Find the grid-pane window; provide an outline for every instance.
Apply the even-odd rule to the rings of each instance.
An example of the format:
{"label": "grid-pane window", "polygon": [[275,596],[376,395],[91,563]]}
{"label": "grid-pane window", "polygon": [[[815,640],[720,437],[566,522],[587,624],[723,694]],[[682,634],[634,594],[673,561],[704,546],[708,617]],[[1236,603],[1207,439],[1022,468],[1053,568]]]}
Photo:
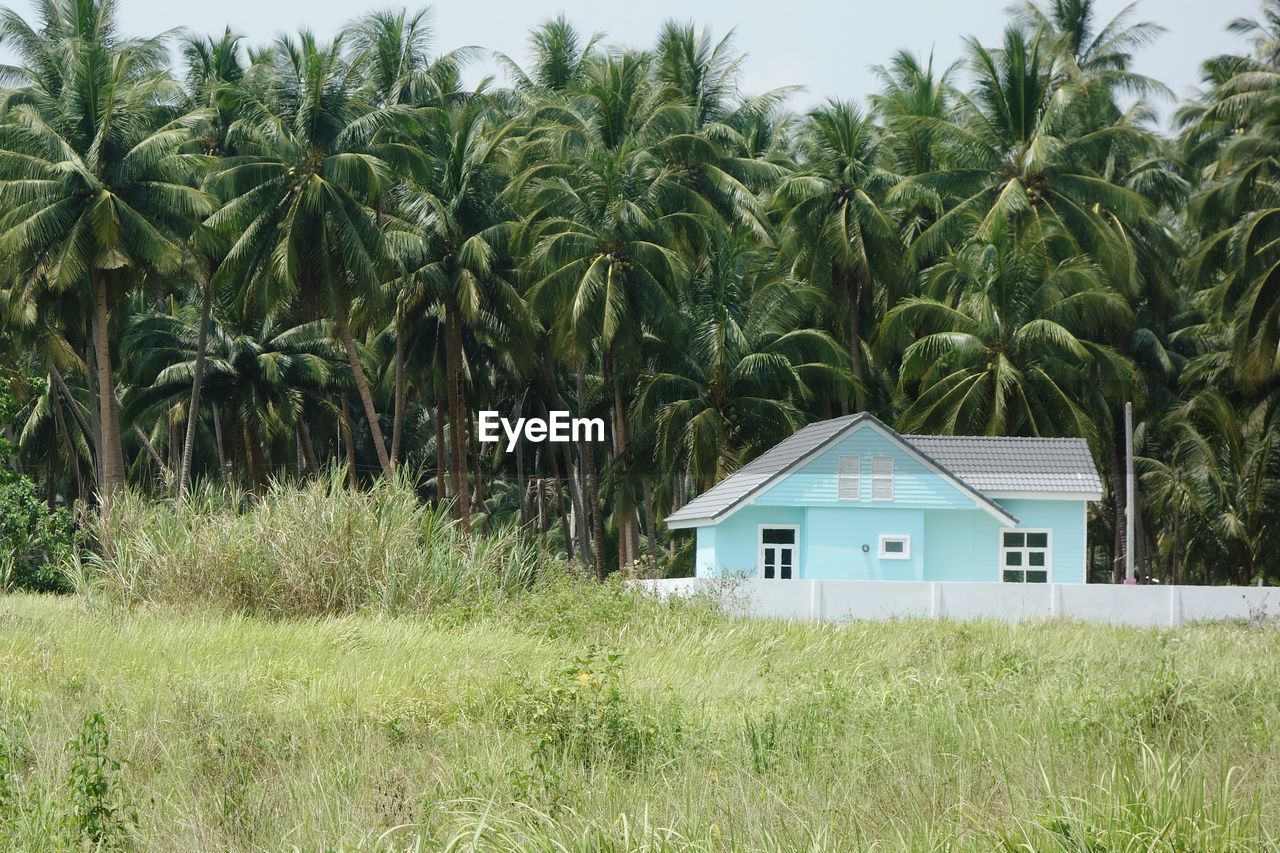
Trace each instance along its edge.
{"label": "grid-pane window", "polygon": [[881,501],[892,501],[894,497],[894,461],[892,457],[881,456],[872,458],[872,500]]}
{"label": "grid-pane window", "polygon": [[1003,530],[1001,534],[1001,543],[1000,554],[1002,581],[1012,583],[1048,583],[1050,570],[1050,537],[1048,531],[1022,530]]}
{"label": "grid-pane window", "polygon": [[838,460],[838,499],[842,501],[860,501],[860,494],[861,456],[841,456]]}

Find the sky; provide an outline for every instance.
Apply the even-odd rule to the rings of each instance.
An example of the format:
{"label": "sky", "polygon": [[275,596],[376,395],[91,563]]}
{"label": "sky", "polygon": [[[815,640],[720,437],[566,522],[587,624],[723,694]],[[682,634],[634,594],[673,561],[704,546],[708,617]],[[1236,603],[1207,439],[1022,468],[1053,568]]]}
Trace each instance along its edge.
{"label": "sky", "polygon": [[[734,29],[737,48],[748,55],[741,83],[745,92],[752,94],[782,86],[804,86],[791,103],[800,110],[830,97],[860,98],[877,87],[871,66],[887,61],[902,46],[925,56],[931,51],[942,66],[963,56],[963,38],[972,34],[988,45],[998,44],[1011,0],[783,0],[627,0],[438,0],[433,4],[438,50],[473,44],[524,60],[529,28],[562,12],[584,32],[604,32],[607,41],[649,46],[664,19],[674,18],[708,26],[717,37]],[[306,27],[330,37],[346,21],[373,8],[416,4],[393,0],[200,0],[117,0],[126,31],[146,35],[178,26],[199,32],[220,32],[227,22],[254,42],[266,41],[281,32]],[[1226,23],[1237,16],[1257,16],[1261,0],[1145,0],[1137,5],[1136,20],[1155,20],[1169,31],[1136,59],[1136,70],[1162,80],[1181,97],[1198,84],[1198,66],[1203,57],[1245,49],[1240,39],[1225,32]],[[1123,10],[1128,0],[1096,0],[1106,20]],[[498,70],[495,63],[471,71],[472,80]],[[14,9],[22,9],[25,0],[9,0]]]}

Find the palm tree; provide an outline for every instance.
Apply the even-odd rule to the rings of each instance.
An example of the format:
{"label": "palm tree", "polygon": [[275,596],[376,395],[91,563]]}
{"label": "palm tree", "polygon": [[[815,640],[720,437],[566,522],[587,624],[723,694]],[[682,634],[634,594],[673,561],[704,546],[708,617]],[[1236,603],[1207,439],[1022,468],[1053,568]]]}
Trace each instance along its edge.
{"label": "palm tree", "polygon": [[[325,401],[346,382],[345,354],[333,344],[330,324],[321,320],[292,327],[272,317],[229,322],[215,317],[211,322],[211,338],[207,342],[205,392],[215,411],[232,416],[230,423],[240,426],[238,436],[255,490],[264,487],[270,470],[267,451],[274,440],[293,433],[307,398]],[[174,313],[149,312],[138,315],[126,331],[122,345],[129,357],[131,389],[124,399],[123,410],[128,420],[147,420],[183,402],[203,353],[199,343],[203,331],[193,313],[181,310]],[[218,446],[220,458],[227,448]]]}
{"label": "palm tree", "polygon": [[805,327],[822,297],[817,290],[777,275],[769,253],[762,251],[746,231],[718,232],[710,251],[694,274],[689,290],[680,301],[687,329],[662,343],[655,370],[647,377],[635,405],[634,422],[652,424],[657,436],[655,462],[674,474],[689,471],[698,490],[708,488],[791,433],[805,420],[801,407],[813,397],[813,387],[837,389],[848,383],[848,373],[839,367],[840,347],[825,332]]}
{"label": "palm tree", "polygon": [[267,64],[253,68],[240,116],[229,133],[238,154],[222,160],[209,186],[227,203],[209,220],[209,226],[232,243],[216,280],[240,286],[244,305],[256,303],[278,311],[296,297],[305,315],[333,317],[335,330],[345,349],[383,475],[393,470],[366,373],[351,329],[356,307],[375,297],[387,259],[386,242],[374,209],[394,186],[400,174],[420,165],[421,157],[411,146],[399,141],[379,141],[379,133],[391,129],[412,133],[417,121],[417,110],[404,104],[374,106],[362,91],[338,40],[325,46],[305,31],[297,41],[283,36]]}
{"label": "palm tree", "polygon": [[1098,340],[1132,322],[1132,314],[1121,296],[1107,286],[1101,270],[1085,257],[1054,264],[1036,239],[1007,236],[999,246],[973,242],[926,272],[925,295],[903,301],[887,313],[882,330],[885,341],[911,340],[902,352],[900,382],[906,405],[898,419],[901,430],[939,434],[1038,435],[1085,436],[1098,443],[1094,417],[1105,408],[1097,375],[1109,382],[1130,382],[1131,364]]}
{"label": "palm tree", "polygon": [[1131,22],[1138,4],[1130,3],[1109,21],[1099,27],[1095,0],[1051,0],[1043,6],[1029,0],[1025,0],[1015,19],[1030,33],[1045,32],[1051,40],[1060,63],[1059,74],[1063,77],[1083,80],[1105,97],[1109,97],[1114,89],[1140,95],[1157,93],[1172,98],[1168,88],[1150,78],[1132,71],[1134,52],[1150,45],[1166,31],[1164,27],[1149,21]]}
{"label": "palm tree", "polygon": [[123,486],[125,473],[110,345],[113,310],[124,294],[148,273],[168,274],[179,270],[185,258],[183,244],[195,221],[212,211],[212,200],[193,186],[206,160],[179,152],[196,122],[192,116],[172,118],[173,83],[165,70],[166,38],[128,39],[118,35],[114,4],[108,0],[45,0],[36,28],[8,9],[0,17],[0,36],[22,64],[7,69],[17,85],[5,92],[0,109],[0,247],[14,275],[33,278],[41,287],[81,293],[92,304],[93,354],[99,426],[99,482],[104,502]]}
{"label": "palm tree", "polygon": [[1274,46],[1280,37],[1280,5],[1269,3],[1263,10],[1271,27],[1251,21],[1235,21],[1234,30],[1255,36],[1256,55],[1217,57],[1206,63],[1206,74],[1214,85],[1195,109],[1184,110],[1180,117],[1186,126],[1182,142],[1184,152],[1202,167],[1206,179],[1191,203],[1189,219],[1200,239],[1190,259],[1189,272],[1195,283],[1218,292],[1224,319],[1234,331],[1233,357],[1238,380],[1255,385],[1269,385],[1280,372],[1280,256],[1276,241],[1280,234],[1280,174],[1276,133],[1280,125],[1280,66]]}
{"label": "palm tree", "polygon": [[859,383],[864,379],[863,314],[870,305],[887,302],[887,292],[897,279],[897,264],[902,252],[893,218],[883,199],[897,179],[885,169],[884,134],[850,102],[833,101],[810,114],[799,139],[799,164],[795,174],[781,180],[773,203],[780,215],[779,229],[782,248],[798,277],[828,291],[843,306],[852,374]]}
{"label": "palm tree", "polygon": [[[220,157],[230,155],[227,136],[234,118],[238,86],[245,76],[240,51],[241,37],[227,28],[219,39],[189,37],[183,40],[182,53],[187,65],[185,84],[187,97],[192,107],[205,110],[205,120],[200,128],[198,143],[203,153],[209,156]],[[195,363],[177,485],[179,496],[185,494],[189,486],[196,430],[199,417],[208,329],[214,296],[213,281],[220,253],[226,250],[206,231],[198,231],[193,240],[192,277],[200,283],[201,314]]]}
{"label": "palm tree", "polygon": [[464,104],[430,111],[422,138],[428,166],[397,197],[396,210],[413,241],[404,257],[409,284],[402,290],[399,311],[407,312],[438,305],[443,314],[444,325],[452,489],[455,513],[464,520],[469,513],[471,495],[467,462],[467,376],[470,371],[464,359],[464,333],[482,324],[506,339],[507,346],[531,333],[532,321],[527,307],[513,285],[514,273],[506,250],[515,218],[503,200],[509,158],[506,143],[513,126],[496,119],[493,109],[481,99]]}
{"label": "palm tree", "polygon": [[1243,406],[1215,388],[1201,389],[1155,424],[1160,432],[1156,446],[1164,458],[1142,458],[1143,477],[1163,522],[1159,540],[1175,567],[1186,561],[1204,566],[1206,584],[1213,582],[1213,569],[1221,567],[1223,581],[1242,585],[1252,583],[1269,568],[1264,555],[1275,552],[1278,532],[1275,513],[1270,509],[1280,494],[1280,443],[1277,439],[1275,399],[1270,399],[1253,406]]}
{"label": "palm tree", "polygon": [[528,38],[532,62],[527,70],[506,55],[499,52],[495,56],[511,78],[516,92],[535,101],[554,95],[561,95],[577,90],[584,81],[591,58],[602,36],[597,33],[584,40],[581,35],[562,14],[535,27]]}
{"label": "palm tree", "polygon": [[[634,345],[646,328],[660,327],[676,315],[675,291],[686,267],[679,247],[691,244],[716,211],[686,183],[684,170],[661,157],[662,145],[673,135],[691,130],[689,109],[666,99],[652,83],[648,58],[626,51],[593,63],[573,104],[546,106],[532,117],[544,125],[528,139],[538,150],[534,164],[517,180],[517,189],[526,188],[532,228],[528,266],[535,280],[529,296],[567,346],[580,372],[593,353],[599,357],[606,391],[612,398],[614,465],[625,466],[629,431],[622,379]],[[625,493],[620,491],[619,558],[624,566],[639,552],[632,508]],[[600,535],[596,535],[598,572]]]}
{"label": "palm tree", "polygon": [[1034,227],[1061,247],[1055,251],[1060,259],[1087,252],[1107,270],[1125,269],[1129,258],[1127,246],[1115,223],[1126,225],[1150,215],[1152,206],[1144,196],[1102,173],[1108,157],[1121,155],[1144,163],[1155,147],[1150,133],[1128,123],[1114,123],[1094,127],[1094,105],[1084,87],[1057,77],[1052,39],[1042,31],[1031,34],[1015,26],[1006,31],[1002,48],[995,52],[970,39],[970,67],[976,79],[974,92],[958,94],[951,118],[912,117],[904,123],[930,132],[942,166],[936,170],[906,177],[891,198],[912,201],[924,190],[940,200],[939,217],[911,243],[909,258],[913,264],[928,262],[972,237],[991,242],[998,228]]}

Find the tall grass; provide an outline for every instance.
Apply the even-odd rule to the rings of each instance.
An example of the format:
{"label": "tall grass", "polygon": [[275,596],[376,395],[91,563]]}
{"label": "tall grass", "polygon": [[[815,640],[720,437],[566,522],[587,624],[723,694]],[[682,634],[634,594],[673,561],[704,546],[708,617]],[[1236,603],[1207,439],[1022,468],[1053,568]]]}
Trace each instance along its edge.
{"label": "tall grass", "polygon": [[204,606],[261,615],[329,615],[371,610],[389,613],[428,612],[445,604],[485,602],[529,588],[542,562],[535,543],[512,529],[468,537],[449,517],[448,508],[424,505],[404,481],[385,480],[365,492],[346,488],[341,471],[301,485],[274,485],[261,497],[234,495],[228,498],[209,488],[182,499],[156,501],[133,494],[122,495],[98,522],[97,537],[106,545],[103,555],[80,559],[70,573],[77,590],[90,599],[102,598],[124,604],[157,603]]}
{"label": "tall grass", "polygon": [[[0,597],[0,849],[53,850],[67,837],[94,838],[85,814],[127,815],[110,837],[142,850],[797,850],[1246,851],[1275,849],[1280,837],[1280,684],[1275,677],[1280,633],[1266,626],[1197,626],[1170,633],[1059,623],[1020,626],[913,622],[835,626],[734,621],[632,597],[608,585],[579,586],[577,609],[611,614],[594,620],[574,615],[569,586],[553,583],[518,597],[519,615],[496,609],[467,621],[386,617],[378,612],[301,620],[143,609],[89,608],[72,598]],[[104,767],[105,793],[85,798],[85,768]],[[85,730],[100,732],[85,750]]]}
{"label": "tall grass", "polygon": [[470,537],[398,483],[354,493],[335,479],[227,500],[205,491],[186,501],[153,503],[125,496],[101,525],[106,554],[72,570],[84,598],[0,597],[0,849],[42,850],[109,843],[146,850],[788,850],[1249,851],[1280,848],[1280,632],[1271,624],[1197,625],[1174,631],[1146,631],[1062,622],[1023,625],[902,622],[840,626],[731,620],[709,605],[677,599],[663,602],[624,586],[571,577],[513,531]]}

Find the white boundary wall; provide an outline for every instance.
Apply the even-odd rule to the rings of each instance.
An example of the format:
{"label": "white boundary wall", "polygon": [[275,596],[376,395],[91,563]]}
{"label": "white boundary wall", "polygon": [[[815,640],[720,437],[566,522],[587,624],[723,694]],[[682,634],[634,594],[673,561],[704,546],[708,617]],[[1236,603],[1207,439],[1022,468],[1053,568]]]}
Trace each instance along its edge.
{"label": "white boundary wall", "polygon": [[1174,627],[1197,621],[1252,620],[1280,617],[1280,587],[1137,586],[1060,584],[1040,585],[981,583],[863,581],[829,581],[686,578],[635,582],[661,596],[705,593],[719,599],[724,608],[735,615],[788,620],[843,621],[878,621],[919,618],[964,620],[989,619],[1008,622],[1060,618],[1144,627]]}

